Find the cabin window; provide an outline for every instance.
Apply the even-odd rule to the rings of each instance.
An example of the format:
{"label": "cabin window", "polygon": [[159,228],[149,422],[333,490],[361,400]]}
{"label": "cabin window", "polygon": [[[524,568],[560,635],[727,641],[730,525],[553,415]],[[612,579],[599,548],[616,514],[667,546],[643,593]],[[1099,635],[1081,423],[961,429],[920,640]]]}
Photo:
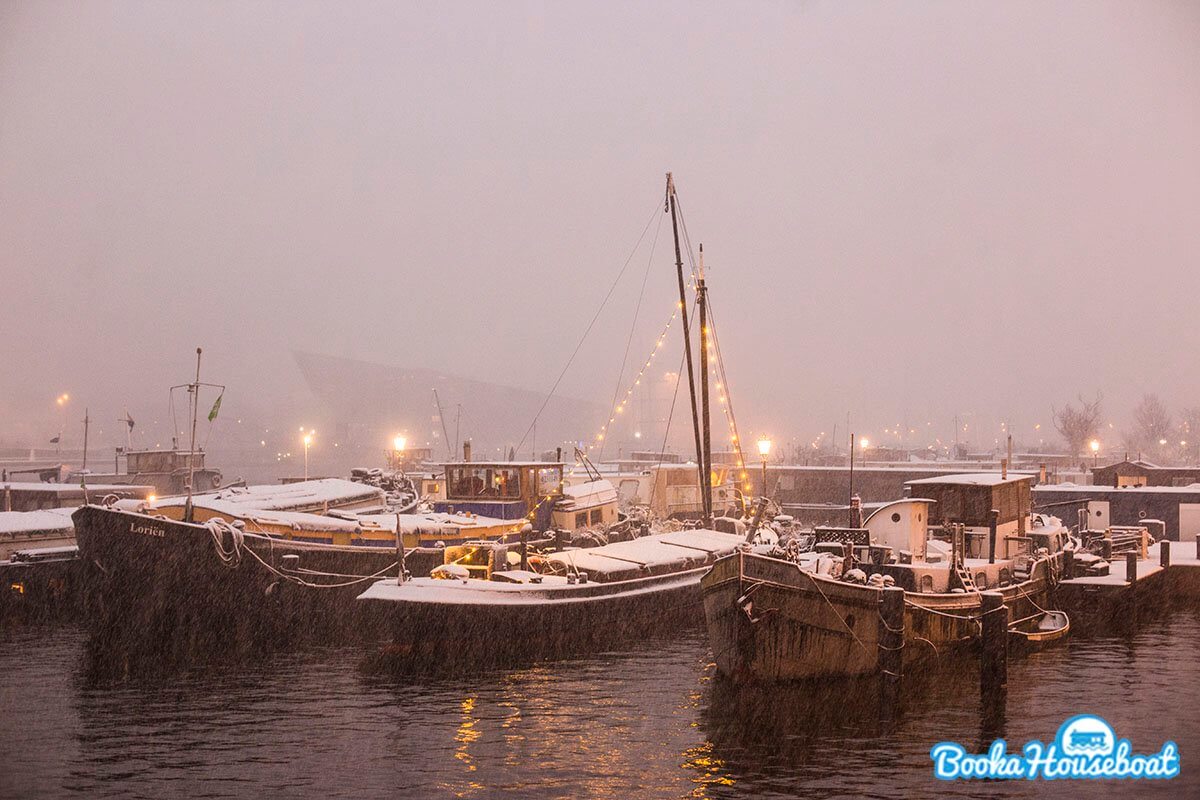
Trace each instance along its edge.
{"label": "cabin window", "polygon": [[448,469],[448,497],[456,499],[496,498],[516,499],[520,497],[520,483],[518,470],[510,468],[492,467],[456,467]]}
{"label": "cabin window", "polygon": [[976,574],[974,579],[976,584],[978,588],[983,589],[989,588],[988,587],[987,577],[986,573],[981,572]]}
{"label": "cabin window", "polygon": [[583,527],[587,525],[587,512],[580,512],[575,514],[575,527]]}
{"label": "cabin window", "polygon": [[556,467],[545,467],[537,469],[537,493],[541,497],[558,494],[560,490],[562,482],[562,467],[554,466]]}
{"label": "cabin window", "polygon": [[933,578],[930,574],[921,575],[920,582],[920,592],[925,593],[933,593]]}
{"label": "cabin window", "polygon": [[1001,568],[999,575],[999,581],[1000,585],[1005,586],[1011,584],[1011,574],[1007,568]]}
{"label": "cabin window", "polygon": [[590,522],[594,524],[602,523],[603,513],[602,509],[599,508],[591,510],[590,515]]}
{"label": "cabin window", "polygon": [[505,468],[491,469],[492,489],[495,497],[512,498],[517,498],[521,497],[519,471],[515,469]]}
{"label": "cabin window", "polygon": [[901,516],[898,512],[894,512],[891,516],[892,523],[899,523],[901,520]]}

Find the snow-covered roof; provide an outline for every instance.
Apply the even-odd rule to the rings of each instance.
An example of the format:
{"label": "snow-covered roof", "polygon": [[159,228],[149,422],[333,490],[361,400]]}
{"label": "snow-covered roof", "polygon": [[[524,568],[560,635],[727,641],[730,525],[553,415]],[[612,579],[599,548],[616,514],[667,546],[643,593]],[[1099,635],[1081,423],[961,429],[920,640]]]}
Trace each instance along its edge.
{"label": "snow-covered roof", "polygon": [[1009,471],[1006,476],[998,472],[952,474],[941,476],[931,477],[906,481],[904,485],[943,485],[947,484],[979,486],[993,486],[1033,479],[1034,475],[1030,473],[1020,473]]}
{"label": "snow-covered roof", "polygon": [[[77,482],[28,482],[4,481],[0,484],[0,492],[7,488],[13,491],[55,493],[73,493],[83,491],[83,487]],[[154,491],[154,487],[149,485],[117,484],[98,484],[88,483],[86,488],[89,493],[96,492],[116,491],[149,493]]]}
{"label": "snow-covered roof", "polygon": [[40,531],[62,532],[69,536],[74,529],[71,514],[74,509],[47,509],[41,510],[18,512],[0,512],[0,533],[14,533]]}
{"label": "snow-covered roof", "polygon": [[618,494],[610,481],[602,479],[578,484],[565,486],[563,490],[563,497],[558,504],[558,508],[564,511],[570,511],[589,508],[608,503],[615,503],[618,499]]}
{"label": "snow-covered roof", "polygon": [[[488,528],[519,525],[521,521],[506,520],[484,516],[455,513],[429,512],[430,513],[400,514],[400,524],[402,531],[409,533],[439,527],[470,528]],[[357,514],[356,519],[391,530],[395,530],[397,514]]]}
{"label": "snow-covered roof", "polygon": [[[213,508],[253,510],[262,511],[274,510],[283,511],[325,506],[335,508],[344,505],[364,503],[377,503],[381,509],[386,506],[386,493],[380,488],[346,480],[329,478],[278,485],[259,485],[244,487],[232,487],[215,492],[197,495],[192,499],[195,505]],[[160,500],[158,505],[182,505],[186,500],[178,496],[167,501]]]}
{"label": "snow-covered roof", "polygon": [[1200,494],[1200,482],[1185,486],[1125,486],[1118,488],[1105,485],[1086,485],[1066,484],[1040,485],[1034,488],[1034,492],[1106,494],[1117,492],[1122,493],[1167,494],[1175,493],[1188,494]]}

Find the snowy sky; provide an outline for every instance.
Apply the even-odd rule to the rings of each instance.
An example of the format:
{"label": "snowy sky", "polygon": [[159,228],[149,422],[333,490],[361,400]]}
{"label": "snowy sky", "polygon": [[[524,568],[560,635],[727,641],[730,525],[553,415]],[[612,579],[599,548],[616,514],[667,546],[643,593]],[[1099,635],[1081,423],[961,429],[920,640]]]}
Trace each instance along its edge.
{"label": "snowy sky", "polygon": [[650,275],[628,359],[641,363],[674,304],[669,222],[660,229],[664,171],[674,170],[692,243],[702,242],[734,399],[744,428],[809,438],[851,415],[861,433],[903,423],[948,432],[956,411],[1026,431],[1079,392],[1104,391],[1110,415],[1122,421],[1143,391],[1158,391],[1172,408],[1200,404],[1200,329],[1193,315],[1200,287],[1200,4],[1187,2],[873,3],[52,3],[0,4],[0,259],[5,357],[0,368],[0,436],[21,437],[55,417],[53,397],[68,390],[114,419],[128,403],[160,402],[166,385],[186,380],[195,345],[205,346],[210,374],[239,389],[247,405],[300,394],[292,348],[431,368],[547,390],[648,222],[648,234],[561,388],[567,395],[611,398],[643,276]]}

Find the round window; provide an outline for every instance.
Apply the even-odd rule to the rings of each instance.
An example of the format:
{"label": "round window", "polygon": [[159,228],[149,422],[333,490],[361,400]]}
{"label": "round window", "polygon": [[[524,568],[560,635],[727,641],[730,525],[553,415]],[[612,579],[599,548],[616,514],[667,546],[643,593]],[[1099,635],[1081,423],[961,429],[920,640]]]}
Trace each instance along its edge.
{"label": "round window", "polygon": [[896,512],[891,515],[891,519],[893,523],[899,523],[901,519],[901,515],[897,512]]}

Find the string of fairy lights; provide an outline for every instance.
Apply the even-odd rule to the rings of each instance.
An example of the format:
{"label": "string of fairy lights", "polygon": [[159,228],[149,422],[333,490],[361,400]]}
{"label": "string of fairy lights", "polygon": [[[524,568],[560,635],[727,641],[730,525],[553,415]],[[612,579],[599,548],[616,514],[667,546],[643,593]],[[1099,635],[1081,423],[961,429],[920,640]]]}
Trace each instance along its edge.
{"label": "string of fairy lights", "polygon": [[[623,394],[618,393],[619,400],[610,409],[610,415],[592,439],[581,451],[585,456],[601,444],[610,431],[618,416],[622,415],[633,396],[634,391],[641,385],[645,374],[655,361],[657,356],[666,343],[668,333],[679,315],[681,303],[677,300],[674,310],[659,334],[651,351],[642,364]],[[539,510],[547,501],[555,497],[557,493],[548,493],[539,500],[520,522],[511,528],[509,532],[516,532],[528,522],[534,521]],[[563,479],[572,477],[584,461],[577,456],[572,467]]]}

